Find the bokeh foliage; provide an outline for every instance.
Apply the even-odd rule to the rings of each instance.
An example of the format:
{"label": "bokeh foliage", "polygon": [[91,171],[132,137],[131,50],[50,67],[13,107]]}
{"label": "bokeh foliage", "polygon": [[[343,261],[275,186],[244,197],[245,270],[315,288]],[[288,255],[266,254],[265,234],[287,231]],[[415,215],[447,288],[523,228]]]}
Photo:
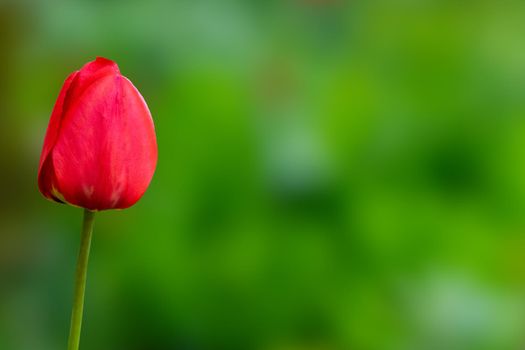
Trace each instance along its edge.
{"label": "bokeh foliage", "polygon": [[82,349],[309,350],[385,349],[514,350],[525,344],[525,4],[521,1],[378,0],[366,1],[322,0],[247,1],[89,0],[3,0],[0,6],[0,349],[41,350],[65,348],[81,210],[47,202],[37,193],[36,176],[39,153],[49,115],[62,82],[68,74],[96,56],[112,58],[141,91],[152,111],[158,133],[159,165],[150,189],[136,206],[125,211],[98,214],[89,273]]}

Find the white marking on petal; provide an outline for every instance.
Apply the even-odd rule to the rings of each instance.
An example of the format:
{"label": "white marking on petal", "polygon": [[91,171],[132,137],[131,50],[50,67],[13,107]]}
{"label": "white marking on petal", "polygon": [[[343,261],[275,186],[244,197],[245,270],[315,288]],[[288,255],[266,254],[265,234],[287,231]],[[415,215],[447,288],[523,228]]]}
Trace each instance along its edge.
{"label": "white marking on petal", "polygon": [[94,191],[94,186],[92,185],[90,186],[84,185],[83,188],[84,193],[87,198],[89,198],[93,195]]}
{"label": "white marking on petal", "polygon": [[112,192],[111,199],[111,206],[114,207],[118,202],[121,198],[121,196],[123,191],[123,187],[124,186],[120,185]]}

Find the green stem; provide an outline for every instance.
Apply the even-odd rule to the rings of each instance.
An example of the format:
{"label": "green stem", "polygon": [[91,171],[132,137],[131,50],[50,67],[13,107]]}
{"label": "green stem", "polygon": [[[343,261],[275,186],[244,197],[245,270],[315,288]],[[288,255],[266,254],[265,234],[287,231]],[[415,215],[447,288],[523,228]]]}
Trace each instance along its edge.
{"label": "green stem", "polygon": [[83,224],[80,247],[76,270],[74,292],[70,329],[68,345],[68,350],[78,350],[79,346],[82,320],[83,309],[86,280],[88,261],[90,249],[93,226],[95,212],[85,209],[84,212]]}

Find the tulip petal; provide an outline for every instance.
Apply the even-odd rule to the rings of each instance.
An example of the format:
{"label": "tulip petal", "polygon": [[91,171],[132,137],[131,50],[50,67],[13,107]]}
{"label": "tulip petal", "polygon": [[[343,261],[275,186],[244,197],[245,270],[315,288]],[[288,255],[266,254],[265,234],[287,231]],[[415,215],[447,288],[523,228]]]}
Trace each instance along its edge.
{"label": "tulip petal", "polygon": [[56,196],[56,185],[54,182],[54,174],[53,163],[49,157],[59,135],[65,120],[66,111],[70,109],[75,102],[79,100],[84,92],[89,86],[102,77],[111,74],[119,74],[118,66],[112,61],[98,56],[95,61],[87,63],[78,71],[73,72],[66,80],[60,92],[54,107],[46,133],[40,160],[38,176],[38,181],[40,190],[45,197],[60,202],[64,202]]}
{"label": "tulip petal", "polygon": [[115,62],[98,56],[95,61],[90,62],[86,64],[79,70],[76,78],[70,89],[65,105],[66,110],[73,108],[75,103],[81,100],[83,93],[93,84],[106,76],[115,75],[120,74],[119,68]]}
{"label": "tulip petal", "polygon": [[48,157],[57,139],[62,121],[65,101],[71,86],[76,77],[79,72],[74,72],[66,79],[55,104],[46,133],[44,141],[43,149],[41,154],[38,175],[38,182],[40,190],[45,197],[58,201],[51,193],[51,189],[53,185],[53,177],[52,162],[49,161]]}

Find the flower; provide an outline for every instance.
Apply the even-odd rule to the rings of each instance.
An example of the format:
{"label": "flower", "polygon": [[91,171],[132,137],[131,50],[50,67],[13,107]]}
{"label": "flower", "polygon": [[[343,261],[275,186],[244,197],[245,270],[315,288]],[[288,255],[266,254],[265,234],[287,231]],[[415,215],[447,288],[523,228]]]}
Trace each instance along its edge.
{"label": "flower", "polygon": [[129,80],[121,74],[116,63],[104,58],[99,57],[94,61],[90,62],[67,78],[60,92],[52,113],[47,130],[41,155],[38,176],[38,183],[40,191],[46,198],[95,211],[130,207],[140,199],[149,185],[156,167],[158,151],[153,121],[149,110],[142,96]]}

